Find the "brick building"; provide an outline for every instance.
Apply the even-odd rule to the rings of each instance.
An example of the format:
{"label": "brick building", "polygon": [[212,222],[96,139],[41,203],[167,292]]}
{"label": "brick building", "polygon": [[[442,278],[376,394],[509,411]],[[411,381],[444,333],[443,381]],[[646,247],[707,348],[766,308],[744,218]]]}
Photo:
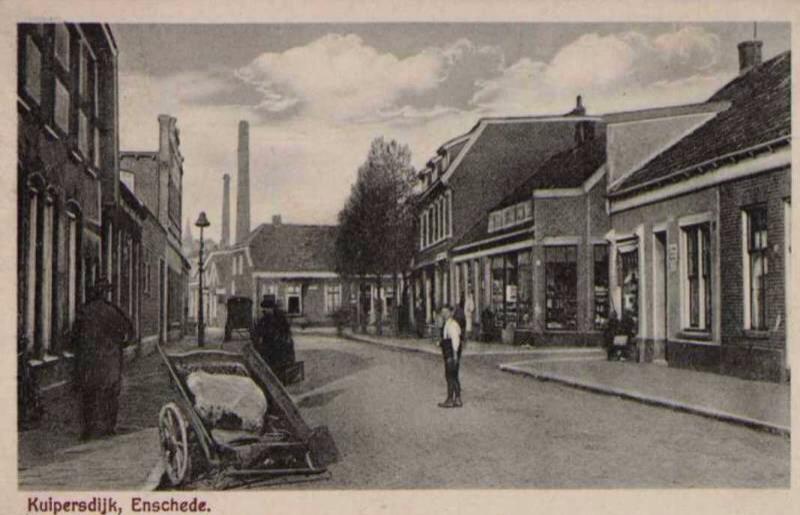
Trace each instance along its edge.
{"label": "brick building", "polygon": [[[221,240],[217,248],[206,247],[203,269],[203,302],[205,323],[212,327],[224,327],[227,315],[226,302],[232,296],[244,296],[253,300],[254,315],[258,315],[260,302],[265,294],[274,294],[282,308],[293,321],[306,324],[331,324],[333,313],[349,295],[347,287],[334,271],[335,226],[285,224],[279,215],[274,216],[271,224],[262,224],[250,231],[249,151],[249,127],[247,121],[241,121],[238,128],[236,223],[235,242],[230,242],[231,228],[230,178],[226,173],[223,177]],[[189,296],[189,315],[192,320],[197,320],[199,292],[199,278],[196,269],[188,286]]]}
{"label": "brick building", "polygon": [[[99,275],[121,269],[122,246],[114,241],[126,241],[131,249],[136,230],[136,214],[127,210],[120,189],[117,161],[118,119],[117,46],[108,24],[20,24],[17,31],[18,197],[18,363],[21,382],[18,392],[20,420],[28,419],[34,399],[41,398],[44,403],[69,391],[74,369],[74,357],[70,344],[72,322],[89,289]],[[117,302],[122,302],[119,280],[111,297]]]}
{"label": "brick building", "polygon": [[141,307],[138,322],[143,352],[150,352],[156,341],[163,342],[181,337],[184,333],[188,305],[187,298],[190,263],[183,253],[181,228],[182,212],[183,157],[180,151],[180,136],[175,117],[161,114],[158,118],[159,148],[155,151],[120,151],[120,167],[122,180],[145,208],[141,231],[142,246],[140,256]]}
{"label": "brick building", "polygon": [[475,308],[474,324],[487,338],[498,338],[504,328],[517,343],[598,345],[608,312],[608,256],[605,235],[610,225],[605,210],[605,161],[606,139],[602,122],[586,121],[575,125],[574,146],[552,156],[534,170],[527,180],[486,214],[452,249],[455,299],[467,299],[471,294]]}
{"label": "brick building", "polygon": [[791,155],[790,56],[787,52],[761,64],[761,42],[751,41],[740,44],[740,75],[700,105],[608,116],[609,192],[611,259],[610,278],[613,303],[637,322],[639,347],[645,359],[665,360],[672,366],[713,371],[737,376],[778,381],[786,377],[786,287],[788,283]]}
{"label": "brick building", "polygon": [[[334,270],[334,248],[336,233],[336,226],[284,224],[279,216],[274,216],[271,224],[262,224],[255,228],[247,239],[239,244],[209,252],[204,267],[204,304],[206,325],[224,328],[226,317],[225,303],[230,296],[245,296],[253,299],[255,315],[261,299],[267,294],[275,295],[283,310],[298,323],[317,325],[331,325],[332,315],[349,297],[349,290]],[[190,302],[190,313],[196,317],[197,303],[197,288],[194,280]]]}
{"label": "brick building", "polygon": [[[420,174],[424,190],[418,200],[418,214],[419,247],[413,261],[412,287],[415,304],[422,303],[425,322],[430,323],[438,306],[459,301],[453,277],[457,268],[453,260],[454,248],[461,245],[491,246],[492,241],[481,241],[484,226],[488,234],[488,213],[499,206],[507,196],[530,178],[531,173],[555,155],[573,147],[579,126],[601,122],[601,118],[586,116],[580,103],[574,111],[566,115],[482,119],[471,131],[442,145]],[[508,210],[509,226],[524,227],[533,215],[532,206],[520,201],[519,226],[516,211]],[[477,285],[486,272],[485,263],[471,267],[467,274]],[[482,294],[484,301],[474,315],[478,324],[481,312],[490,302],[488,288]],[[459,249],[462,256],[469,247]],[[467,236],[473,229],[478,233]],[[517,248],[525,247],[516,241]],[[504,232],[502,240],[509,238]]]}

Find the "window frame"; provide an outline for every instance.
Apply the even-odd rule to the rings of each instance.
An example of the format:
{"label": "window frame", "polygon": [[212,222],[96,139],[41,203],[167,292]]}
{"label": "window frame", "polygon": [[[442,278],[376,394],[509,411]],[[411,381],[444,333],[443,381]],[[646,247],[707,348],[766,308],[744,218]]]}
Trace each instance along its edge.
{"label": "window frame", "polygon": [[[605,328],[609,318],[611,304],[610,275],[610,263],[611,251],[609,243],[593,243],[592,248],[593,278],[592,291],[592,313],[593,317],[592,324],[595,330],[600,330]],[[598,270],[602,270],[605,281],[605,297],[603,319],[602,323],[600,320],[601,315],[599,310],[600,304],[598,301],[598,290],[604,287],[598,283]],[[602,259],[598,259],[598,250],[603,249],[603,254]]]}
{"label": "window frame", "polygon": [[[745,330],[756,331],[767,331],[769,303],[767,301],[768,290],[767,285],[767,275],[769,271],[769,221],[767,205],[763,202],[742,209],[742,250],[743,268],[744,312],[743,326]],[[753,287],[755,260],[761,257],[760,266],[761,270],[760,303],[757,307],[753,305],[757,302],[754,295],[755,291]],[[759,219],[764,223],[759,232],[759,242],[754,243],[753,224],[754,213],[759,213]],[[758,319],[754,320],[754,312],[757,308],[759,315]]]}
{"label": "window frame", "polygon": [[342,287],[341,283],[326,283],[325,288],[325,310],[326,314],[332,314],[342,306]]}
{"label": "window frame", "polygon": [[80,224],[77,214],[67,209],[66,214],[66,223],[67,274],[67,323],[71,327],[76,318],[78,288],[80,255],[79,246],[80,240],[79,236]]}
{"label": "window frame", "polygon": [[682,264],[681,269],[681,322],[683,331],[708,334],[712,332],[713,324],[713,304],[712,300],[713,290],[714,264],[711,253],[712,249],[712,225],[710,221],[681,225]]}
{"label": "window frame", "polygon": [[[43,59],[44,53],[42,50],[42,41],[37,39],[32,31],[30,31],[24,34],[24,45],[21,45],[23,54],[22,58],[24,63],[23,68],[24,77],[21,78],[21,88],[27,98],[33,101],[37,106],[41,106],[44,89],[43,86]],[[37,91],[31,91],[30,87],[36,83],[31,81],[31,63],[36,62],[37,60],[32,59],[30,54],[33,48],[38,52],[38,81]]]}
{"label": "window frame", "polygon": [[[68,135],[70,134],[70,127],[72,107],[72,101],[70,89],[59,76],[55,76],[53,83],[53,106],[52,117],[54,124],[63,134]],[[60,87],[64,94],[61,100],[66,102],[65,107],[65,111],[63,115],[65,118],[63,126],[59,120],[59,97]]]}
{"label": "window frame", "polygon": [[[53,51],[54,61],[61,65],[65,71],[69,72],[71,61],[71,49],[72,35],[70,29],[66,23],[59,23],[54,25],[53,30]],[[62,33],[65,38],[63,41],[63,49],[65,53],[63,57],[59,55],[59,43],[60,39],[59,36],[60,28],[63,32]]]}
{"label": "window frame", "polygon": [[27,348],[30,352],[35,352],[37,315],[38,314],[37,303],[38,291],[37,287],[38,267],[38,255],[40,232],[38,226],[40,219],[39,213],[40,201],[39,190],[28,187],[28,243],[27,254],[26,315],[27,320],[26,329],[26,336],[28,337]]}
{"label": "window frame", "polygon": [[[547,245],[544,250],[544,258],[545,312],[545,328],[549,331],[578,331],[578,303],[578,245]],[[566,295],[552,297],[549,288],[551,280],[556,281],[559,275],[566,275],[565,271],[558,272],[552,268],[558,264],[565,267],[571,265],[574,276],[574,284],[571,284],[573,294],[570,299]],[[556,309],[550,305],[550,299],[566,301],[573,303],[572,311],[570,319],[565,318],[561,320],[551,317],[551,311]],[[555,256],[556,251],[560,252],[562,256]],[[560,328],[551,324],[561,324]]]}
{"label": "window frame", "polygon": [[[289,316],[303,316],[302,284],[287,284],[285,288],[284,296],[286,304],[286,314]],[[294,297],[298,298],[298,311],[294,314],[290,309],[290,299]]]}

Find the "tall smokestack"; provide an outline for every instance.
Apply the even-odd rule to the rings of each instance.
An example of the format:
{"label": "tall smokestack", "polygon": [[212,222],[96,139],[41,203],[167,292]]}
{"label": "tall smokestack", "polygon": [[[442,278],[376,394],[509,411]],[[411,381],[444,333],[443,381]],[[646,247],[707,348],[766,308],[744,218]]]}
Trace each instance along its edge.
{"label": "tall smokestack", "polygon": [[239,122],[238,143],[238,161],[237,184],[237,208],[236,231],[236,243],[240,243],[246,239],[250,232],[250,202],[249,179],[249,126],[248,122],[243,120]]}
{"label": "tall smokestack", "polygon": [[223,179],[223,194],[222,217],[221,240],[221,247],[225,248],[230,245],[230,174],[224,174]]}

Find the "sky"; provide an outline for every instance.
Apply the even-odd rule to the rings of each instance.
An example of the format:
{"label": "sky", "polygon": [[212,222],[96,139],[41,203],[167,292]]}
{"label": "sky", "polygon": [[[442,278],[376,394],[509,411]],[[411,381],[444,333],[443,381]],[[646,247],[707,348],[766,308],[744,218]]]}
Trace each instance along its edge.
{"label": "sky", "polygon": [[[683,24],[449,23],[368,24],[192,25],[119,24],[111,26],[119,46],[120,143],[122,150],[156,150],[159,113],[177,117],[184,163],[184,218],[193,222],[203,209],[211,222],[210,237],[219,240],[223,174],[231,174],[232,234],[235,226],[237,128],[239,120],[250,121],[251,227],[270,221],[273,214],[281,214],[285,223],[334,223],[373,138],[380,136],[410,145],[414,167],[421,168],[443,142],[469,131],[481,117],[568,113],[580,93],[589,114],[594,114],[703,101],[738,74],[737,43],[754,37],[752,23]],[[790,24],[758,23],[757,37],[763,41],[764,60],[790,48]]]}

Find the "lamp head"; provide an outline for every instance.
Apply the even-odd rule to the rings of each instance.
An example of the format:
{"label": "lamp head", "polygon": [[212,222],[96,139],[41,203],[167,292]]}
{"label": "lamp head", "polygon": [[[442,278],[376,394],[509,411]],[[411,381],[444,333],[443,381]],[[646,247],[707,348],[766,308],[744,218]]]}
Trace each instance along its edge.
{"label": "lamp head", "polygon": [[203,210],[199,216],[195,224],[197,227],[204,228],[210,226],[210,223],[207,218],[206,214]]}

